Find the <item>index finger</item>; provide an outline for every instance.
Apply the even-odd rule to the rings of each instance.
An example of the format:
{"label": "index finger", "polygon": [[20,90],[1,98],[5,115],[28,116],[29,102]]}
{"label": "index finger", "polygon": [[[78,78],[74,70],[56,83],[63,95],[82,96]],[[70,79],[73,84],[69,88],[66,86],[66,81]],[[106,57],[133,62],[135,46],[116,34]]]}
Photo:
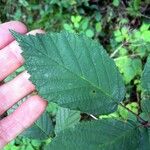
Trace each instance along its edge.
{"label": "index finger", "polygon": [[5,22],[7,23],[0,24],[0,49],[4,48],[4,47],[14,40],[14,39],[11,34],[9,30],[10,29],[15,30],[15,31],[23,34],[27,32],[27,27],[22,23],[18,21],[11,21],[9,22]]}

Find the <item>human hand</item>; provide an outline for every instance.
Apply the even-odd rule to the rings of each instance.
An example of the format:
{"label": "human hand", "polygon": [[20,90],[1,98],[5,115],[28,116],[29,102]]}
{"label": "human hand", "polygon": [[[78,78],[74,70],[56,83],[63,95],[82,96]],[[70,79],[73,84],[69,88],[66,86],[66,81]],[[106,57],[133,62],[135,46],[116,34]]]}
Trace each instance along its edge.
{"label": "human hand", "polygon": [[[0,149],[1,149],[9,142],[22,132],[24,130],[33,124],[43,112],[46,108],[47,102],[40,97],[38,96],[31,96],[11,114],[1,120],[0,121]],[[21,55],[21,50],[18,45],[16,41],[15,42],[8,29],[12,29],[23,34],[27,34],[27,29],[25,25],[23,23],[16,21],[12,21],[0,25],[0,82],[13,72],[18,68],[23,65],[24,61],[23,57]],[[33,84],[28,80],[30,76],[26,71],[25,71],[9,82],[4,84],[0,85],[0,115],[1,115],[21,99],[29,94],[35,90],[35,88]],[[43,31],[41,30],[35,30],[28,33],[32,34],[39,33],[43,33]]]}

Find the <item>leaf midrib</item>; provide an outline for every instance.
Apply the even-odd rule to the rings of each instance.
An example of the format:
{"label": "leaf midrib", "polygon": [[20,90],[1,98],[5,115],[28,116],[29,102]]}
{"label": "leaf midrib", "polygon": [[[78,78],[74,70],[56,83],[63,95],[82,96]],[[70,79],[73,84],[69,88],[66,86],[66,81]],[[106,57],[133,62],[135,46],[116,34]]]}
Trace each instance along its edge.
{"label": "leaf midrib", "polygon": [[51,136],[45,132],[38,124],[36,121],[35,124],[47,137]]}

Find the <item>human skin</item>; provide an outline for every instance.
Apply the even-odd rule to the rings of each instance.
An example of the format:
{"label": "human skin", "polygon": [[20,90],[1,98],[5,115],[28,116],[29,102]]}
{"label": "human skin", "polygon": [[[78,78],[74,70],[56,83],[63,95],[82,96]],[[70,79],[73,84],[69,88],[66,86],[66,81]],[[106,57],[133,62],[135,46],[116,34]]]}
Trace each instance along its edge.
{"label": "human skin", "polygon": [[[1,24],[0,25],[0,115],[1,115],[14,105],[16,103],[24,97],[28,95],[35,90],[35,86],[29,81],[30,75],[25,71],[10,81],[6,83],[2,83],[3,80],[9,75],[24,64],[24,60],[21,54],[21,50],[17,43],[12,36],[9,31],[9,29],[16,30],[14,31],[19,32],[23,34],[30,34],[43,33],[45,32],[39,29],[28,32],[26,26],[22,23],[18,21],[11,21]],[[8,116],[0,120],[0,149],[1,149],[8,143],[12,140],[22,132],[33,124],[40,116],[44,111],[47,105],[47,102],[37,95],[33,96],[31,96],[23,103],[11,114]]]}

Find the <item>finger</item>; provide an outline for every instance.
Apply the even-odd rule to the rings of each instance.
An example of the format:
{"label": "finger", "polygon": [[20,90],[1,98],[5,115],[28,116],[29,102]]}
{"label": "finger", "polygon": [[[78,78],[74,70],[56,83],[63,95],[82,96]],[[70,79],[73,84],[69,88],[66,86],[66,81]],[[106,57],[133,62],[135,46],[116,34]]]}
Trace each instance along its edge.
{"label": "finger", "polygon": [[[0,81],[1,81],[7,77],[7,76],[13,72],[18,68],[24,63],[24,60],[22,56],[21,55],[21,50],[16,41],[15,41],[11,43],[0,51]],[[44,33],[44,31],[43,31],[39,29],[40,30],[34,30],[28,33],[29,34]]]}
{"label": "finger", "polygon": [[1,86],[0,87],[0,115],[1,115],[12,106],[21,99],[33,91],[34,91],[35,87],[31,82],[31,81],[28,80],[30,76],[26,71],[22,73],[16,77],[16,78],[9,82]]}
{"label": "finger", "polygon": [[10,29],[15,30],[15,31],[23,34],[27,32],[27,27],[22,23],[18,21],[11,21],[9,22],[5,22],[7,23],[0,24],[0,49],[1,49],[11,42],[11,41],[15,40],[14,39],[9,30]]}
{"label": "finger", "polygon": [[0,148],[1,148],[13,139],[18,135],[24,130],[34,123],[37,119],[44,111],[46,107],[47,103],[47,102],[38,96],[35,96],[31,97],[26,101],[14,112],[9,116],[0,121]]}

